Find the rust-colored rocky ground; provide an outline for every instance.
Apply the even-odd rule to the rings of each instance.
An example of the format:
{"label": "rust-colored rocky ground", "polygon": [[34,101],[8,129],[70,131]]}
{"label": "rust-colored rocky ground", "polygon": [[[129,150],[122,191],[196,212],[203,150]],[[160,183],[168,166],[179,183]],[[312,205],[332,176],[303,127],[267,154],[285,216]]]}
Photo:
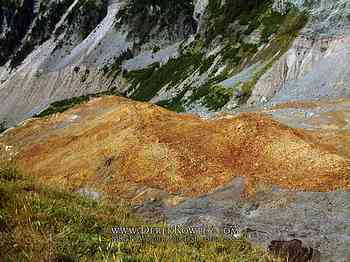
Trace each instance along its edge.
{"label": "rust-colored rocky ground", "polygon": [[205,120],[192,115],[178,114],[147,103],[136,102],[117,97],[98,98],[60,114],[41,119],[29,120],[19,127],[7,131],[0,139],[0,149],[4,158],[12,154],[21,168],[44,181],[76,190],[82,187],[93,188],[100,191],[113,192],[125,195],[136,186],[145,186],[161,192],[178,193],[185,196],[193,196],[208,192],[238,176],[246,177],[246,193],[253,193],[258,185],[265,184],[293,190],[324,191],[339,189],[350,190],[350,160],[347,156],[350,149],[342,149],[346,153],[339,154],[336,146],[344,139],[350,139],[349,131],[327,133],[290,128],[274,120],[268,115],[256,113],[242,113],[237,116],[224,115],[212,120]]}

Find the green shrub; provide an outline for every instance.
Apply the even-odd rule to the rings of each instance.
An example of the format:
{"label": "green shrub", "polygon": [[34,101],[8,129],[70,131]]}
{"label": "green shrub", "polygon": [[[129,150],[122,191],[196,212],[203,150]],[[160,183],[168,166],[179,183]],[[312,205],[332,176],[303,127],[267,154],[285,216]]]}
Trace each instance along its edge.
{"label": "green shrub", "polygon": [[294,37],[296,37],[299,31],[305,26],[308,21],[308,14],[305,12],[301,12],[296,8],[291,8],[287,14],[285,19],[279,30],[279,34],[284,35],[291,35]]}
{"label": "green shrub", "polygon": [[280,27],[284,20],[285,16],[282,14],[278,12],[271,11],[268,15],[263,17],[262,22],[263,26],[262,37],[262,41],[264,42],[268,42],[270,36],[278,31]]}
{"label": "green shrub", "polygon": [[183,101],[182,100],[184,96],[187,91],[186,87],[182,92],[175,97],[171,99],[158,102],[157,105],[158,105],[170,110],[181,113],[181,112],[185,112],[186,110],[184,106],[185,102]]}
{"label": "green shrub", "polygon": [[209,109],[214,110],[218,110],[220,109],[228,103],[231,98],[233,94],[233,89],[226,88],[218,86],[211,86],[208,93],[204,98],[204,105],[206,105]]}
{"label": "green shrub", "polygon": [[117,16],[122,18],[123,22],[127,24],[131,27],[131,31],[127,37],[140,40],[139,44],[146,43],[151,36],[150,33],[153,29],[158,28],[154,34],[157,35],[165,29],[166,29],[170,38],[179,31],[179,27],[184,28],[180,31],[188,35],[195,33],[196,29],[196,22],[193,18],[194,6],[192,0],[170,0],[166,1],[160,0],[132,0],[127,4],[126,8],[120,11]]}
{"label": "green shrub", "polygon": [[216,36],[220,35],[230,39],[237,29],[237,27],[233,28],[229,26],[238,20],[241,25],[249,25],[249,32],[245,32],[248,34],[258,27],[259,23],[258,19],[260,15],[270,8],[272,4],[272,0],[226,0],[222,6],[222,0],[210,0],[207,10],[207,15],[208,19],[207,23],[206,34],[205,32],[206,43],[210,43]]}

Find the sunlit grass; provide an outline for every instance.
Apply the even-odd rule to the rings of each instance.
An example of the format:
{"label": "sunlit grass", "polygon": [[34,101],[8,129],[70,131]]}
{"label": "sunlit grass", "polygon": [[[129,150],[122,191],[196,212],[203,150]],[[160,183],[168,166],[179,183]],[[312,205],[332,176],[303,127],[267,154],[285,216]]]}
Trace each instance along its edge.
{"label": "sunlit grass", "polygon": [[77,194],[48,187],[37,183],[31,178],[23,175],[11,164],[1,165],[0,172],[0,255],[5,261],[274,261],[270,255],[263,251],[253,247],[246,240],[209,242],[205,241],[154,243],[122,243],[112,242],[111,227],[116,225],[129,226],[142,226],[142,221],[131,213],[128,205],[120,199],[105,198],[98,202],[82,197]]}

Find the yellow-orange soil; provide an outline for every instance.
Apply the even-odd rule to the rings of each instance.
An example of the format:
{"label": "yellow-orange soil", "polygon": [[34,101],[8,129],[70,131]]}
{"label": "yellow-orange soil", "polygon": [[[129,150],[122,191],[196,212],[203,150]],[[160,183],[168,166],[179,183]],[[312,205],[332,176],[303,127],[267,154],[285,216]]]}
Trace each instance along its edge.
{"label": "yellow-orange soil", "polygon": [[236,176],[246,177],[246,194],[254,193],[257,184],[266,184],[292,190],[325,191],[339,189],[350,190],[350,161],[347,154],[349,150],[345,148],[343,154],[339,154],[335,147],[344,139],[349,139],[349,132],[343,131],[324,134],[320,132],[289,128],[266,115],[257,113],[243,113],[237,116],[224,115],[212,120],[206,120],[192,115],[175,113],[151,104],[136,102],[117,97],[105,97],[95,99],[65,112],[41,119],[31,119],[18,127],[10,130],[0,137],[0,148],[3,157],[8,157],[8,150],[14,154],[20,168],[46,182],[74,189],[84,186],[90,186],[103,191],[123,194],[136,185],[141,185],[187,196],[194,196],[211,190],[226,183]]}

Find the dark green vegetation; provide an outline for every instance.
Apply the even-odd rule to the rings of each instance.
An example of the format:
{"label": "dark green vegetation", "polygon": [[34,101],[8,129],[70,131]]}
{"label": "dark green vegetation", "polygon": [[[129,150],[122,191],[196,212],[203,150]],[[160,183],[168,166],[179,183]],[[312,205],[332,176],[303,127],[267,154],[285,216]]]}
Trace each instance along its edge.
{"label": "dark green vegetation", "polygon": [[122,70],[121,66],[123,61],[133,58],[132,50],[128,49],[127,50],[122,53],[122,54],[115,58],[114,57],[114,61],[111,66],[105,65],[103,69],[103,73],[108,76],[112,76],[113,75],[114,77],[120,73],[122,72]]}
{"label": "dark green vegetation", "polygon": [[[8,60],[15,52],[18,47],[20,46],[21,42],[30,26],[33,19],[32,0],[24,0],[22,6],[19,1],[9,0],[2,0],[0,3],[0,35],[4,34],[0,39],[0,66],[4,65]],[[7,31],[4,32],[5,28],[2,28],[4,19],[8,27]]]}
{"label": "dark green vegetation", "polygon": [[40,6],[40,11],[41,15],[34,20],[34,24],[27,38],[14,55],[11,61],[11,67],[14,68],[21,64],[28,54],[34,50],[35,46],[39,45],[43,43],[50,38],[51,35],[54,30],[56,25],[66,11],[68,7],[72,4],[73,0],[66,0],[62,1],[43,1]]}
{"label": "dark green vegetation", "polygon": [[107,8],[108,0],[88,0],[84,1],[80,1],[72,10],[67,17],[67,21],[56,33],[56,35],[60,34],[62,31],[66,30],[70,34],[77,31],[80,33],[81,39],[85,39],[102,20],[106,16],[107,12]]}
{"label": "dark green vegetation", "polygon": [[39,14],[33,14],[33,0],[25,0],[21,6],[18,1],[10,0],[6,0],[4,4],[0,5],[0,22],[5,18],[9,24],[10,29],[4,37],[0,39],[0,65],[3,65],[6,61],[11,60],[10,67],[14,68],[21,64],[26,57],[34,50],[36,46],[40,45],[46,41],[55,33],[56,37],[62,33],[66,33],[68,38],[72,33],[79,33],[81,39],[85,39],[107,13],[107,0],[93,0],[79,1],[66,18],[66,22],[55,31],[55,27],[65,13],[75,0],[70,0],[54,1],[44,0],[40,3],[39,10]]}
{"label": "dark green vegetation", "polygon": [[90,100],[90,96],[79,96],[81,97],[76,97],[52,103],[49,107],[34,117],[43,117],[51,115],[57,113],[61,113],[77,105]]}
{"label": "dark green vegetation", "polygon": [[203,241],[190,241],[159,243],[119,243],[110,241],[112,237],[111,226],[142,226],[142,221],[130,212],[130,207],[122,199],[107,197],[103,198],[99,202],[82,197],[78,194],[44,185],[34,181],[34,179],[21,174],[12,163],[2,163],[0,169],[0,258],[6,261],[154,261],[270,261],[276,261],[268,254],[251,246],[248,242],[243,239],[232,242],[228,241],[209,242]]}
{"label": "dark green vegetation", "polygon": [[[275,12],[272,9],[273,0],[227,0],[224,5],[221,5],[221,0],[209,0],[209,7],[206,14],[208,26],[204,32],[205,39],[208,43],[218,36],[230,39],[234,41],[241,41],[243,37],[248,35],[258,28],[262,26],[262,41],[267,42],[272,34],[276,33],[283,22],[286,14]],[[293,8],[291,5],[289,9]]]}
{"label": "dark green vegetation", "polygon": [[[116,26],[128,24],[129,39],[134,45],[115,58],[113,63],[102,68],[103,74],[108,78],[116,78],[121,75],[128,80],[130,87],[127,93],[131,98],[142,101],[150,101],[163,87],[167,91],[171,91],[172,99],[161,101],[158,104],[176,111],[184,111],[193,104],[201,104],[209,110],[220,110],[236,93],[239,104],[244,104],[248,99],[255,84],[266,71],[288,48],[301,28],[305,25],[307,16],[292,6],[284,13],[273,12],[271,7],[274,0],[228,0],[221,4],[222,0],[209,0],[209,5],[204,15],[202,27],[191,44],[181,46],[179,57],[171,59],[166,63],[161,65],[156,63],[144,69],[124,73],[121,66],[123,61],[133,58],[150,42],[155,43],[181,41],[197,31],[197,23],[193,17],[194,8],[192,0],[169,1],[155,0],[132,0],[117,16],[122,19]],[[12,67],[17,67],[33,49],[51,36],[57,23],[74,0],[53,1],[43,0],[40,6],[40,17],[28,19],[33,10],[26,10],[28,22],[34,20],[33,29],[16,52],[8,50],[14,45],[9,35],[4,49],[0,51],[0,63],[2,53],[14,52],[11,62]],[[72,34],[79,35],[81,39],[86,38],[107,13],[107,0],[86,0],[79,1],[66,18],[66,22],[54,32],[56,37],[62,34],[66,36],[57,48],[62,47]],[[254,73],[250,81],[225,89],[220,87],[219,83],[249,67],[258,64],[262,64],[263,68]],[[7,0],[1,9],[0,16],[3,17],[21,9],[16,1]],[[46,115],[52,112],[61,112],[66,106],[80,102],[82,98],[76,98],[76,102],[69,101],[64,105],[52,106],[42,114]],[[154,52],[158,52],[164,46],[160,45],[146,46]],[[220,51],[208,57],[208,52],[218,47],[222,47]],[[90,72],[86,71],[81,78],[81,82],[85,82]],[[253,41],[248,37],[254,31]],[[162,41],[158,41],[159,36],[163,37]],[[197,82],[199,75],[204,76]],[[218,69],[224,69],[217,74]]]}
{"label": "dark green vegetation", "polygon": [[[302,27],[307,23],[307,15],[291,5],[284,13],[275,12],[271,9],[273,1],[269,0],[259,1],[251,1],[229,0],[222,7],[219,0],[210,0],[205,16],[206,24],[194,41],[190,45],[181,48],[181,55],[175,59],[170,59],[168,63],[161,66],[157,64],[141,70],[129,72],[125,75],[131,84],[129,91],[131,98],[143,101],[147,101],[152,98],[164,87],[175,90],[182,83],[182,87],[172,99],[161,101],[157,104],[172,110],[182,112],[193,103],[199,103],[203,105],[209,110],[220,110],[236,93],[239,104],[244,104],[248,99],[254,86],[261,76],[271,67],[274,62],[286,52]],[[254,72],[250,80],[240,85],[226,89],[217,85],[222,81],[240,72],[244,69],[258,63],[263,64],[262,68]],[[219,55],[219,59],[217,65],[209,74],[207,82],[195,87],[191,85],[193,81],[182,82],[194,74],[201,75],[207,72]],[[247,36],[257,29],[260,33],[260,39],[256,42],[251,43],[246,41]],[[223,47],[218,54],[207,57],[205,55],[212,44]],[[224,71],[214,77],[210,74],[223,65],[227,66]],[[187,91],[192,91],[191,95],[184,98]],[[263,44],[266,48],[259,49]]]}
{"label": "dark green vegetation", "polygon": [[131,81],[132,85],[130,90],[136,90],[132,93],[131,98],[141,101],[147,101],[154,97],[157,93],[163,86],[167,85],[169,89],[174,86],[178,84],[198,68],[204,72],[208,69],[209,63],[202,63],[202,59],[203,55],[199,53],[194,54],[186,53],[178,58],[170,59],[165,65],[161,66],[157,64],[152,65],[145,69],[134,71],[129,72],[125,74],[125,77]]}
{"label": "dark green vegetation", "polygon": [[90,100],[90,99],[102,96],[111,95],[119,95],[121,94],[117,94],[115,90],[111,90],[111,91],[102,92],[100,93],[81,96],[59,101],[53,103],[46,109],[40,113],[34,116],[35,117],[44,117],[57,113],[61,113],[77,105],[81,104]]}
{"label": "dark green vegetation", "polygon": [[223,87],[212,85],[209,83],[199,87],[199,88],[194,90],[193,94],[187,99],[183,99],[186,90],[174,98],[169,100],[162,101],[157,104],[171,110],[178,112],[184,112],[186,111],[184,106],[188,106],[195,101],[200,101],[201,105],[206,106],[210,110],[218,110],[228,103],[233,94],[233,89],[228,89]]}
{"label": "dark green vegetation", "polygon": [[271,7],[272,1],[268,0],[227,0],[224,5],[221,5],[221,0],[209,0],[209,5],[206,13],[208,25],[204,33],[205,38],[208,44],[217,36],[220,35],[224,37],[233,37],[237,34],[236,27],[230,26],[232,24],[236,21],[240,21],[240,24],[249,24],[249,29],[244,33],[248,34],[254,30],[253,28],[259,26],[260,22],[257,20],[259,16],[267,11],[267,9]]}
{"label": "dark green vegetation", "polygon": [[[147,42],[150,38],[160,36],[158,35],[166,36],[169,40],[179,38],[179,37],[184,39],[191,34],[195,33],[197,25],[192,16],[194,11],[193,0],[171,0],[167,1],[159,0],[131,0],[125,9],[119,12],[118,16],[122,17],[123,21],[131,26],[131,32],[128,37],[140,44]],[[166,34],[161,34],[162,32],[166,32]]]}
{"label": "dark green vegetation", "polygon": [[157,103],[157,105],[161,106],[167,109],[177,112],[185,112],[186,110],[186,109],[183,105],[182,101],[181,100],[185,93],[186,92],[182,92],[182,93],[174,98],[168,100],[164,100]]}
{"label": "dark green vegetation", "polygon": [[209,85],[204,85],[195,91],[195,94],[190,99],[196,100],[196,96],[198,97],[197,99],[201,97],[203,97],[202,105],[206,105],[208,109],[213,110],[218,110],[228,103],[233,94],[233,90],[218,86],[212,86],[208,84]]}
{"label": "dark green vegetation", "polygon": [[[288,12],[283,15],[283,19],[279,27],[272,30],[275,34],[275,36],[270,42],[269,40],[269,45],[256,55],[254,62],[261,61],[265,61],[264,67],[258,71],[252,76],[251,80],[243,84],[241,88],[242,94],[243,94],[242,98],[241,103],[245,103],[251,95],[252,90],[257,82],[260,78],[273,64],[276,61],[290,48],[295,38],[297,37],[298,33],[305,25],[307,23],[308,17],[306,13],[301,12],[295,8],[291,7]],[[263,33],[262,41],[266,40]],[[269,21],[269,19],[265,18]]]}

